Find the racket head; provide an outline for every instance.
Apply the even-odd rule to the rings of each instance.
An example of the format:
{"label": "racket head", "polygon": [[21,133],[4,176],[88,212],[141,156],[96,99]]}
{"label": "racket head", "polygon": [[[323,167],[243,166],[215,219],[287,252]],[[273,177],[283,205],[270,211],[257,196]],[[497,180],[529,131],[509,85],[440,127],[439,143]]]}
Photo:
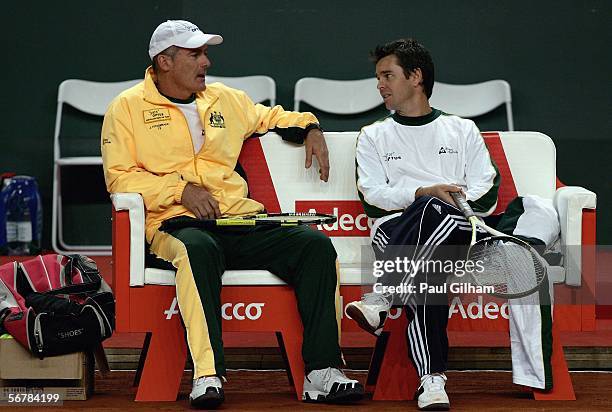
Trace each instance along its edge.
{"label": "racket head", "polygon": [[535,292],[546,278],[547,270],[537,252],[526,242],[514,237],[505,235],[486,237],[475,242],[469,248],[467,260],[474,262],[474,270],[470,272],[471,277],[475,284],[481,286],[492,286],[494,291],[486,292],[497,297],[509,299],[527,296]]}

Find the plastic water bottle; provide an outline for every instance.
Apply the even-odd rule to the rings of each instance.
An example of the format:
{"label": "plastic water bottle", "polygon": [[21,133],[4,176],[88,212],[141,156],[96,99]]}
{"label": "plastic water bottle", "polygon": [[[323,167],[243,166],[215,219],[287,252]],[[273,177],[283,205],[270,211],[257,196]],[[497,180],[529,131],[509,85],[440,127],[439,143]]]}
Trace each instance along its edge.
{"label": "plastic water bottle", "polygon": [[21,189],[17,189],[9,198],[7,204],[6,225],[7,243],[8,255],[26,255],[30,253],[30,246],[32,242],[32,224],[29,209]]}

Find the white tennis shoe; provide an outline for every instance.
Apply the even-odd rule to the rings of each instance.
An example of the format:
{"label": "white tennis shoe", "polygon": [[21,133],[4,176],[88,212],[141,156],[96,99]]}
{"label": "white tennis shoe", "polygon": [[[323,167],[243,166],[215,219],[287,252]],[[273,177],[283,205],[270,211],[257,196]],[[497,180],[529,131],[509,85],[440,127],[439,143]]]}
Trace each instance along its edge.
{"label": "white tennis shoe", "polygon": [[436,373],[432,374],[426,375],[421,378],[421,384],[419,388],[418,407],[421,410],[427,410],[442,411],[450,409],[450,404],[448,396],[445,391],[445,385],[447,378],[444,373]]}
{"label": "white tennis shoe", "polygon": [[364,395],[364,390],[363,385],[356,380],[347,378],[342,371],[336,368],[329,367],[325,369],[312,370],[304,379],[303,392],[302,400],[306,402],[346,403],[350,403],[358,401],[362,399]]}
{"label": "white tennis shoe", "polygon": [[391,301],[381,294],[372,292],[365,294],[360,301],[355,301],[348,304],[346,308],[346,312],[352,319],[356,321],[361,328],[378,337],[382,331],[390,309],[391,309]]}
{"label": "white tennis shoe", "polygon": [[224,393],[221,380],[215,376],[208,377],[201,377],[193,380],[192,390],[189,396],[189,403],[192,408],[201,409],[214,409],[223,403],[224,399]]}

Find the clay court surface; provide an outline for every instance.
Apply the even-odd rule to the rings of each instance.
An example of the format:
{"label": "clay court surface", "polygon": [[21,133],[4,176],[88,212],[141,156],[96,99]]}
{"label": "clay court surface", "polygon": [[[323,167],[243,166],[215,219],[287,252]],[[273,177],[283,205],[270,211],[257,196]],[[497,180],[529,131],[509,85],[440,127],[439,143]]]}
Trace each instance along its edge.
{"label": "clay court surface", "polygon": [[[576,394],[577,401],[534,401],[530,392],[519,386],[512,384],[510,372],[449,372],[447,388],[451,401],[451,411],[612,411],[612,396],[609,391],[612,386],[612,373],[575,372],[571,374]],[[229,411],[274,409],[279,410],[343,411],[362,410],[401,410],[406,411],[417,410],[415,401],[372,401],[369,397],[358,404],[349,406],[338,405],[305,404],[297,401],[287,382],[286,371],[255,371],[233,370],[228,373],[228,382],[225,386],[226,401],[220,409]],[[96,394],[88,401],[77,401],[65,402],[61,410],[120,410],[164,410],[171,411],[189,409],[187,398],[190,390],[190,372],[185,372],[178,400],[174,402],[133,402],[135,390],[132,386],[134,371],[113,371],[106,377],[96,376]],[[367,373],[360,371],[354,371],[346,374],[364,381]],[[42,410],[60,410],[46,407]]]}

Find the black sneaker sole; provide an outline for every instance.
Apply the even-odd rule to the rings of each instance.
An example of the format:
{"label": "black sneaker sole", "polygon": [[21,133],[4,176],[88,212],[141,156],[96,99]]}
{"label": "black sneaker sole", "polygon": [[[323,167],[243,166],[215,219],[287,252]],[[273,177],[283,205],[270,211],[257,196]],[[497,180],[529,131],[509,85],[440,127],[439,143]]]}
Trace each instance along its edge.
{"label": "black sneaker sole", "polygon": [[346,309],[347,315],[351,317],[362,329],[371,334],[377,337],[380,336],[380,331],[378,334],[376,333],[377,329],[371,326],[361,311],[356,307],[352,305],[348,305]]}
{"label": "black sneaker sole", "polygon": [[310,403],[319,403],[342,404],[348,404],[357,402],[363,399],[364,395],[364,390],[362,386],[358,385],[357,387],[344,390],[325,396],[320,394],[316,399],[310,398],[309,394],[305,392],[303,402]]}
{"label": "black sneaker sole", "polygon": [[339,404],[355,403],[363,399],[364,395],[364,389],[360,385],[356,387],[348,389],[328,395],[325,400],[326,403]]}
{"label": "black sneaker sole", "polygon": [[447,411],[451,408],[449,403],[434,403],[418,409],[420,410],[435,411]]}
{"label": "black sneaker sole", "polygon": [[190,406],[195,409],[215,409],[221,405],[224,401],[224,394],[222,388],[219,393],[212,392],[208,392],[194,399],[190,399]]}

